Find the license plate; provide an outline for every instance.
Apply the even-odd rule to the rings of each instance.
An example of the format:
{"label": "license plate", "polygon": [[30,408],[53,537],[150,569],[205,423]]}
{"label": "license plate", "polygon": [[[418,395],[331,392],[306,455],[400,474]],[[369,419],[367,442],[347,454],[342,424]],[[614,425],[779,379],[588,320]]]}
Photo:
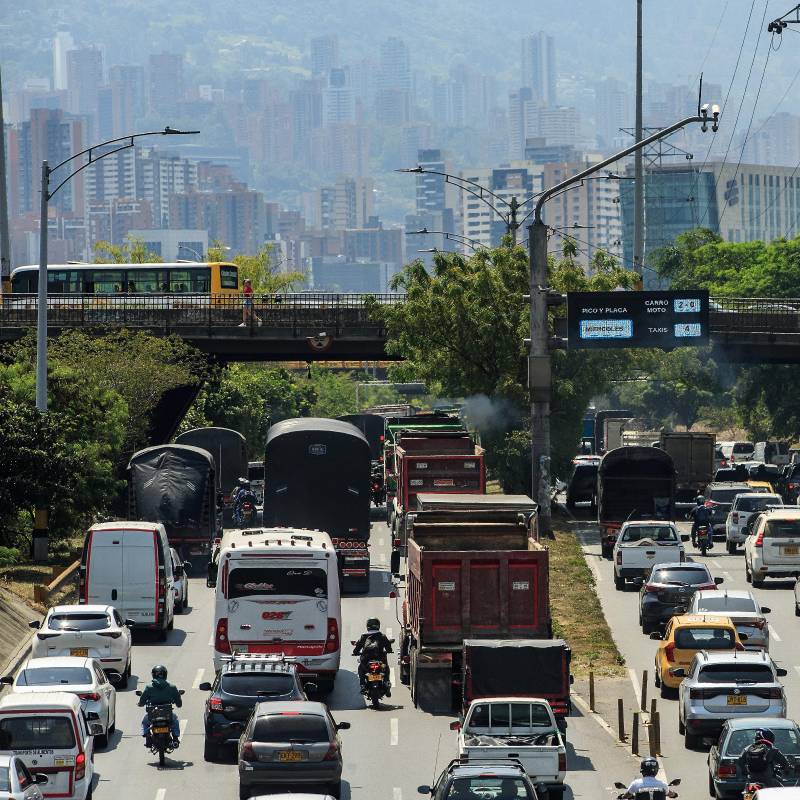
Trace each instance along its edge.
{"label": "license plate", "polygon": [[70,655],[74,657],[88,657],[88,648],[70,648]]}
{"label": "license plate", "polygon": [[152,732],[158,734],[166,734],[170,732],[170,731],[169,727],[156,727],[152,729]]}
{"label": "license plate", "polygon": [[374,674],[369,674],[366,679],[370,682],[380,681],[384,679],[382,675]]}
{"label": "license plate", "polygon": [[727,705],[747,705],[747,695],[727,695]]}
{"label": "license plate", "polygon": [[797,546],[787,546],[783,548],[783,555],[797,555],[800,550]]}
{"label": "license plate", "polygon": [[278,753],[278,760],[284,762],[298,762],[304,760],[304,754],[298,751],[286,751]]}

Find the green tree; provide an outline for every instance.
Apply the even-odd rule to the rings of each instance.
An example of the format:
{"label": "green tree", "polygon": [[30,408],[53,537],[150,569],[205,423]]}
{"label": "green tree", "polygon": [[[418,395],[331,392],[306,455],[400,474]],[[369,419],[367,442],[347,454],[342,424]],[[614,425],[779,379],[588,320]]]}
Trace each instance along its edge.
{"label": "green tree", "polygon": [[96,242],[94,246],[95,256],[94,263],[110,263],[115,264],[138,263],[160,263],[164,260],[157,254],[147,248],[143,240],[128,235],[122,245],[115,245],[109,242],[103,241]]}
{"label": "green tree", "polygon": [[310,367],[309,374],[305,380],[301,380],[301,384],[305,385],[313,391],[315,399],[312,409],[312,416],[334,418],[342,415],[356,413],[356,384],[363,377],[354,372],[338,372],[326,366],[315,364]]}
{"label": "green tree", "polygon": [[239,268],[241,282],[248,278],[252,281],[254,291],[261,293],[281,293],[293,291],[305,282],[306,276],[298,271],[284,272],[280,270],[281,262],[274,260],[273,255],[274,245],[268,242],[264,244],[255,255],[238,254],[231,258],[227,258],[227,248],[217,239],[209,248],[207,257],[209,261],[229,261],[236,264]]}

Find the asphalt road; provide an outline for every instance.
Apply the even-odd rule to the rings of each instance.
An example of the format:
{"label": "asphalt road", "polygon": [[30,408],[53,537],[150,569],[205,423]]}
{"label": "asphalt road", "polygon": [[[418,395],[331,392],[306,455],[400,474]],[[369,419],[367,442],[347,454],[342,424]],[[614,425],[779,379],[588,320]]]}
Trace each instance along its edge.
{"label": "asphalt road", "polygon": [[[207,764],[203,759],[202,715],[207,694],[196,689],[200,682],[212,679],[211,640],[213,620],[213,590],[207,589],[203,578],[190,579],[190,612],[178,616],[167,643],[139,640],[134,645],[133,672],[139,684],[119,693],[117,704],[117,731],[107,750],[96,753],[95,763],[99,779],[95,786],[95,798],[119,800],[233,800],[238,797],[238,779],[233,753],[228,763]],[[352,729],[341,732],[344,763],[342,798],[402,800],[418,797],[417,786],[431,782],[437,763],[439,771],[456,753],[456,734],[449,730],[450,716],[432,716],[413,708],[407,688],[394,683],[392,698],[382,711],[367,709],[357,687],[356,660],[347,652],[329,703],[336,721],[351,721]],[[579,711],[570,720],[568,750],[569,782],[573,793],[565,797],[585,798],[612,797],[612,781],[631,777],[636,763],[595,720],[584,717]],[[142,713],[133,690],[146,685],[152,664],[165,663],[172,681],[186,690],[183,707],[178,710],[183,742],[164,769],[158,769],[156,758],[144,749],[138,732]],[[372,535],[372,589],[369,596],[349,597],[343,600],[344,642],[357,638],[368,616],[378,616],[391,637],[397,635],[398,629],[388,569],[389,537],[385,522],[375,522]]]}
{"label": "asphalt road", "polygon": [[[661,699],[652,682],[655,653],[659,643],[642,634],[638,622],[638,590],[630,586],[623,592],[614,590],[612,561],[601,557],[596,526],[589,523],[579,523],[578,528],[587,560],[596,577],[599,597],[614,638],[626,662],[632,684],[638,696],[644,669],[649,673],[649,698],[656,697],[661,720],[661,742],[663,770],[670,779],[680,777],[685,787],[682,795],[699,798],[707,796],[708,771],[706,767],[710,742],[693,751],[686,751],[682,737],[678,733],[678,704],[676,699]],[[777,664],[787,669],[789,674],[783,679],[786,692],[789,717],[800,718],[800,653],[796,645],[799,622],[794,613],[793,581],[768,580],[763,588],[753,590],[760,603],[770,608],[769,620],[771,636],[770,653]],[[733,556],[726,552],[724,542],[716,541],[713,550],[704,558],[687,543],[687,558],[706,563],[714,576],[724,578],[722,589],[753,589],[745,580],[742,548]],[[702,791],[688,793],[687,787],[702,787]],[[690,527],[681,523],[680,527],[689,533]]]}

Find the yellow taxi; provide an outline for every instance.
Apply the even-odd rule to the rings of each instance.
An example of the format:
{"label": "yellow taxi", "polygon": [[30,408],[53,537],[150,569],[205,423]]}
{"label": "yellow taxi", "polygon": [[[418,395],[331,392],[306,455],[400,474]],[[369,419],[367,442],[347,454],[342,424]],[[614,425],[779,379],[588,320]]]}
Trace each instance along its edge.
{"label": "yellow taxi", "polygon": [[663,634],[656,632],[649,637],[660,641],[655,657],[654,681],[656,686],[661,688],[661,696],[665,697],[680,685],[682,678],[670,674],[672,669],[687,669],[696,653],[703,651],[745,650],[735,626],[729,617],[720,615],[706,614],[689,614],[672,617],[668,622]]}
{"label": "yellow taxi", "polygon": [[774,494],[775,492],[772,483],[762,480],[748,480],[746,482],[752,492]]}

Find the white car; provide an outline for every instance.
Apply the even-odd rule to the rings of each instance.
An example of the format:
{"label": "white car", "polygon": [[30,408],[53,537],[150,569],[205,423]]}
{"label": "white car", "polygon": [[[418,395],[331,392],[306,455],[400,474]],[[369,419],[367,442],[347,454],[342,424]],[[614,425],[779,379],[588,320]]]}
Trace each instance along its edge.
{"label": "white car", "polygon": [[114,670],[123,676],[117,685],[124,689],[131,674],[131,624],[124,620],[112,606],[98,605],[64,605],[51,608],[41,623],[37,621],[30,623],[31,628],[38,629],[32,640],[32,658],[67,656],[98,659],[104,671]]}
{"label": "white car", "polygon": [[615,588],[623,591],[626,580],[646,578],[655,564],[683,562],[685,558],[684,538],[679,534],[675,524],[671,522],[657,521],[631,521],[623,524],[614,546],[612,558]]}
{"label": "white car", "polygon": [[102,748],[107,746],[110,735],[114,733],[116,718],[116,691],[112,683],[120,674],[115,672],[108,678],[96,659],[74,657],[30,658],[15,676],[4,676],[0,682],[10,684],[14,694],[27,694],[59,691],[77,695],[82,701],[82,707],[87,714],[95,713],[104,733],[95,737],[95,747]]}
{"label": "white car", "polygon": [[735,496],[726,520],[726,543],[727,551],[732,554],[736,552],[737,546],[744,543],[746,538],[746,527],[753,514],[766,510],[769,506],[783,506],[783,500],[780,495],[749,492],[739,494]]}
{"label": "white car", "polygon": [[43,796],[39,786],[45,786],[48,782],[47,774],[41,772],[32,774],[21,760],[16,755],[0,755],[0,799],[5,800],[42,800]]}
{"label": "white car", "polygon": [[702,590],[694,593],[687,614],[715,613],[729,617],[742,637],[745,649],[769,651],[769,627],[766,617],[772,611],[769,607],[761,606],[750,590]]}
{"label": "white car", "polygon": [[188,570],[191,566],[190,562],[183,562],[175,549],[170,547],[170,552],[172,561],[174,581],[173,587],[175,596],[175,603],[174,607],[176,612],[184,612],[188,606]]}
{"label": "white car", "polygon": [[787,578],[796,576],[800,571],[800,508],[785,507],[760,513],[754,521],[744,545],[746,580],[759,587],[767,577]]}

